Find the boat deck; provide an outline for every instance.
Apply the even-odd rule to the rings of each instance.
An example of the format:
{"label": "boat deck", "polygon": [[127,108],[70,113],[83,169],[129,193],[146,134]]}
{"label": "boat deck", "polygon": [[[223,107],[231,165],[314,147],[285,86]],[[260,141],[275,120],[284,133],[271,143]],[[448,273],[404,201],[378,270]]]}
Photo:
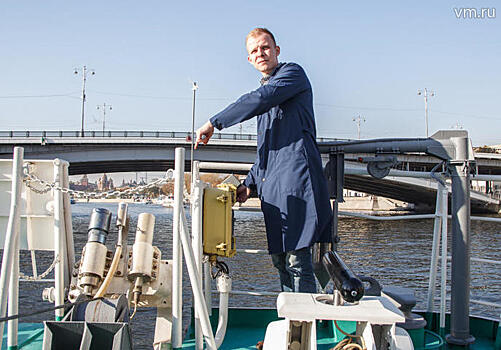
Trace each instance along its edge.
{"label": "boat deck", "polygon": [[[235,350],[256,349],[256,345],[259,341],[263,341],[268,323],[279,319],[275,309],[232,308],[228,309],[228,325],[225,339],[220,349],[224,350],[231,349]],[[501,350],[501,329],[498,321],[474,317],[470,317],[470,332],[477,340],[469,346],[468,350]],[[42,349],[43,339],[43,323],[21,323],[19,327],[19,349],[29,350]],[[416,350],[447,349],[465,349],[461,347],[453,347],[446,343],[437,333],[441,333],[438,327],[438,313],[427,317],[429,325],[429,329],[425,331],[424,347],[416,347]],[[335,327],[332,321],[317,322],[317,349],[322,350],[330,349],[345,337]],[[183,342],[182,349],[195,349],[193,317]],[[355,331],[355,321],[339,321],[339,326],[347,332],[351,333]],[[211,318],[214,333],[217,326],[218,309],[214,309]],[[4,330],[2,349],[7,349],[7,330]],[[449,321],[449,315],[447,315],[446,326],[444,333],[448,333]],[[77,343],[75,348],[79,349]]]}
{"label": "boat deck", "polygon": [[[228,326],[224,341],[219,349],[256,349],[256,345],[259,341],[263,341],[268,323],[279,320],[276,310],[272,309],[234,309],[230,308],[228,311]],[[327,321],[317,323],[317,349],[330,349],[345,337],[335,329],[332,322]],[[193,319],[183,342],[183,349],[195,349],[194,328],[190,326],[194,324]],[[355,331],[356,322],[340,321],[338,323],[340,327],[350,333]],[[218,320],[218,309],[214,309],[211,318],[211,323],[215,332]]]}
{"label": "boat deck", "polygon": [[[279,319],[275,309],[230,309],[228,311],[228,326],[224,342],[219,349],[256,349],[257,342],[263,341],[268,323]],[[498,321],[470,317],[470,330],[477,340],[469,346],[469,350],[501,349],[501,329]],[[429,326],[424,335],[424,346],[415,350],[426,349],[464,349],[464,347],[455,347],[447,344],[439,334],[439,314],[428,315]],[[335,327],[332,321],[317,322],[317,349],[322,350],[332,348],[345,337]],[[195,349],[193,319],[186,334],[182,349]],[[339,321],[337,325],[350,334],[355,331],[356,323],[352,321]],[[214,333],[217,326],[218,310],[214,308],[211,318]],[[449,329],[450,314],[446,319],[446,329],[443,333],[447,333]]]}
{"label": "boat deck", "polygon": [[[19,323],[18,334],[18,349],[31,350],[38,350],[42,349],[43,342],[44,328],[43,323]],[[5,327],[3,336],[2,349],[7,349],[7,327]]]}

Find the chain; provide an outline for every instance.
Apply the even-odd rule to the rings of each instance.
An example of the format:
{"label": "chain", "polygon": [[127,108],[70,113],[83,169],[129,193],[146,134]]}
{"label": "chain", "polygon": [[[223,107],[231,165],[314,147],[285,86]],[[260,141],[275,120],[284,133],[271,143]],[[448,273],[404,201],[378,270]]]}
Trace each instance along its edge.
{"label": "chain", "polygon": [[[37,178],[36,178],[27,171],[27,168],[25,168],[25,177],[23,180],[28,188],[32,190],[34,192],[38,194],[44,194],[48,192],[52,189],[52,186],[44,181]],[[38,184],[44,187],[40,189],[38,188],[37,188],[31,183],[35,182],[33,183],[40,183]]]}
{"label": "chain", "polygon": [[[149,189],[162,186],[162,185],[172,181],[174,177],[174,171],[171,169],[167,170],[164,177],[153,181],[151,183],[135,187],[105,192],[88,192],[75,190],[59,186],[54,182],[49,182],[38,177],[36,174],[30,173],[29,167],[25,167],[24,175],[25,176],[23,180],[27,187],[31,189],[34,192],[40,194],[44,194],[53,189],[63,193],[67,193],[79,198],[104,198],[114,196],[128,195],[135,194],[139,194]],[[38,184],[43,188],[41,189],[33,186],[33,182]]]}
{"label": "chain", "polygon": [[19,277],[30,281],[38,281],[44,279],[55,267],[55,266],[59,261],[59,255],[57,255],[54,259],[50,266],[48,267],[46,271],[36,277],[32,276],[28,276],[24,274],[21,272],[19,272]]}

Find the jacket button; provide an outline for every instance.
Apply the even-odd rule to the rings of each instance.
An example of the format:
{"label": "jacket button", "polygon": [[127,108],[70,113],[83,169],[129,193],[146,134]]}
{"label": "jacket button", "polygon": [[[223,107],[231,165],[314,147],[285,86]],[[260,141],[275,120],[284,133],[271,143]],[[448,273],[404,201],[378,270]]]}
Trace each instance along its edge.
{"label": "jacket button", "polygon": [[262,178],[262,182],[265,182],[266,178]]}

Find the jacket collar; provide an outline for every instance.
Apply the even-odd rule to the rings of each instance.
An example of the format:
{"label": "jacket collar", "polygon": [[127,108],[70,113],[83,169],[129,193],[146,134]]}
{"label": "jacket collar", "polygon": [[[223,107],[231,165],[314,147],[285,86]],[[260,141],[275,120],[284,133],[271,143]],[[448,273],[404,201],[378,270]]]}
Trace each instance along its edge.
{"label": "jacket collar", "polygon": [[264,76],[260,79],[260,84],[262,85],[266,85],[268,82],[278,71],[285,63],[278,63],[274,70],[273,70],[271,74]]}

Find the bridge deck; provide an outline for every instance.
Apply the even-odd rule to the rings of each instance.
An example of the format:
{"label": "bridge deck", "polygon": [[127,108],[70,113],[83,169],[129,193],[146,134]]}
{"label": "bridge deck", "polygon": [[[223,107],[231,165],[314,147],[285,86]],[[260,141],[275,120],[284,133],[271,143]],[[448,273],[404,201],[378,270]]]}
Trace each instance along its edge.
{"label": "bridge deck", "polygon": [[[70,164],[70,175],[135,171],[163,171],[174,167],[174,151],[176,147],[186,147],[187,153],[186,171],[190,168],[189,153],[192,144],[187,138],[190,132],[148,132],[144,131],[96,132],[86,132],[85,137],[80,137],[79,132],[4,132],[0,131],[0,158],[11,159],[14,146],[24,146],[26,159],[50,159],[59,158],[67,160]],[[420,184],[414,180],[410,183],[399,179],[386,178],[381,180],[359,175],[346,175],[345,188],[392,198],[416,204],[423,204],[433,208],[435,204],[435,188]],[[255,135],[227,134],[216,133],[209,144],[199,147],[194,154],[194,159],[207,162],[254,163],[256,155],[256,144]],[[440,161],[436,158],[422,154],[397,154],[398,169],[404,170],[429,172]],[[501,155],[486,153],[476,154],[477,173],[493,175],[501,175]],[[499,211],[499,200],[494,200],[487,195],[476,194],[472,196],[472,211]],[[360,157],[370,156],[366,154],[346,154],[346,160],[356,161]],[[336,140],[327,138],[319,138],[319,142]],[[329,157],[324,154],[324,162]]]}

